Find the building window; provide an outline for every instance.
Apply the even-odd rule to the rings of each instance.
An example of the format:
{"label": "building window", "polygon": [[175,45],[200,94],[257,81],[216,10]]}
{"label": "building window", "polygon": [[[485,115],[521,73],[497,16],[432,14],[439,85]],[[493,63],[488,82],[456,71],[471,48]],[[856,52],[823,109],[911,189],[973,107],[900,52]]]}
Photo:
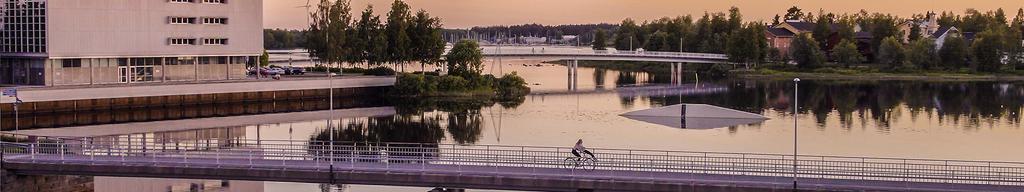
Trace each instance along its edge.
{"label": "building window", "polygon": [[64,68],[77,68],[81,67],[81,59],[62,59],[61,61],[63,69]]}
{"label": "building window", "polygon": [[204,25],[205,24],[220,24],[224,25],[228,24],[228,18],[222,18],[208,17],[202,19]]}
{"label": "building window", "polygon": [[46,6],[45,1],[22,1],[0,0],[0,53],[46,53]]}
{"label": "building window", "polygon": [[174,3],[193,3],[196,1],[194,0],[169,0],[169,2]]}
{"label": "building window", "polygon": [[203,3],[210,4],[226,4],[227,2],[227,0],[202,0]]}
{"label": "building window", "polygon": [[196,42],[197,40],[193,38],[170,38],[168,43],[171,45],[196,45]]}
{"label": "building window", "polygon": [[206,38],[208,39],[203,39],[203,44],[206,45],[227,45],[228,41],[228,39],[224,38]]}
{"label": "building window", "polygon": [[197,18],[193,17],[169,17],[169,23],[172,24],[195,24],[197,20]]}

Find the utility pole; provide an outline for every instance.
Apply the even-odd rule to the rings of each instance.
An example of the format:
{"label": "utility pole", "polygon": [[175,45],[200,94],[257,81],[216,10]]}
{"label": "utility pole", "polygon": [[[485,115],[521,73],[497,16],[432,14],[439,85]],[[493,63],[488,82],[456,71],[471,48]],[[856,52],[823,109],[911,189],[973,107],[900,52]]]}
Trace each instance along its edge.
{"label": "utility pole", "polygon": [[798,160],[797,155],[798,155],[797,150],[798,150],[797,146],[798,142],[797,138],[798,130],[797,121],[798,123],[798,107],[799,109],[798,100],[798,92],[800,79],[795,77],[794,82],[794,95],[793,99],[794,103],[793,114],[794,124],[793,157],[793,190],[794,192],[798,191],[797,183],[798,173],[797,164]]}

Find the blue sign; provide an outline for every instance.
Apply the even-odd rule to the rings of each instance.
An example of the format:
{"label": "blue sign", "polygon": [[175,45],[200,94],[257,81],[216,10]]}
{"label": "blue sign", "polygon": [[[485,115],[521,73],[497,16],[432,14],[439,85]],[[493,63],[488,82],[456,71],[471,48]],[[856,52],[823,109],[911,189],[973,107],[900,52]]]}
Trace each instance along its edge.
{"label": "blue sign", "polygon": [[15,97],[17,97],[17,89],[13,88],[7,88],[2,90],[2,96]]}

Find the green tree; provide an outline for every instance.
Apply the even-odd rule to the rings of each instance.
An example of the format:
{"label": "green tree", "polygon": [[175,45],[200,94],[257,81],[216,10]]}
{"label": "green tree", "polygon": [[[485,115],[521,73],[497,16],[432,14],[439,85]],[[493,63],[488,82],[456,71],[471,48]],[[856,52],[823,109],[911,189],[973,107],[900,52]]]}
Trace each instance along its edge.
{"label": "green tree", "polygon": [[1009,42],[1007,27],[993,27],[977,35],[973,45],[972,44],[973,64],[976,64],[975,69],[982,72],[997,72],[1002,70],[1004,58],[1011,50],[1007,44],[1014,43],[1018,43],[1020,42]]}
{"label": "green tree", "polygon": [[741,63],[750,63],[763,61],[767,55],[767,42],[764,37],[765,29],[763,25],[755,23],[751,23],[735,32],[729,36],[726,46],[726,53],[732,62]]}
{"label": "green tree", "polygon": [[392,5],[387,17],[387,23],[385,28],[385,32],[387,35],[388,61],[395,64],[402,67],[404,72],[404,66],[409,61],[411,61],[411,55],[410,48],[412,43],[408,31],[411,14],[409,5],[401,0],[395,0]]}
{"label": "green tree", "polygon": [[452,75],[468,78],[478,75],[482,72],[482,64],[483,54],[481,51],[477,42],[469,40],[462,40],[454,45],[453,47],[446,57],[448,73]]}
{"label": "green tree", "polygon": [[309,51],[311,56],[327,62],[333,62],[333,57],[330,50],[331,48],[328,43],[331,36],[328,28],[331,26],[331,19],[330,14],[332,6],[329,0],[321,0],[317,6],[314,12],[309,15],[312,20],[312,22],[306,34],[306,41],[305,48]]}
{"label": "green tree", "polygon": [[796,37],[791,44],[790,50],[790,54],[793,60],[797,63],[798,67],[805,69],[814,69],[824,64],[826,58],[818,45],[816,40],[808,34],[804,34],[801,34]]}
{"label": "green tree", "polygon": [[804,16],[804,14],[801,9],[795,6],[794,6],[790,8],[789,8],[786,13],[784,18],[787,20],[798,20],[803,18]]}
{"label": "green tree", "polygon": [[442,26],[439,18],[431,17],[425,10],[420,10],[412,19],[411,26],[408,33],[411,38],[411,47],[410,51],[414,54],[410,57],[421,64],[421,69],[425,69],[425,65],[434,65],[441,66],[441,57],[444,53],[445,46],[445,42],[441,36],[441,30]]}
{"label": "green tree", "polygon": [[890,36],[883,39],[878,51],[878,60],[880,63],[889,65],[889,67],[894,69],[901,67],[903,63],[905,58],[905,54],[903,46],[901,42],[895,37]]}
{"label": "green tree", "polygon": [[959,35],[951,35],[946,38],[939,52],[940,57],[943,65],[946,69],[953,70],[957,70],[963,67],[967,67],[966,63],[969,55],[969,49],[966,40],[962,36],[958,34]]}
{"label": "green tree", "polygon": [[[871,24],[869,28],[870,28],[873,36],[871,41],[872,49],[873,50],[879,51],[884,39],[891,37],[896,37],[900,34],[900,30],[897,26],[899,19],[894,16],[890,15],[886,15],[875,13],[871,17],[866,19]],[[902,39],[896,38],[897,42],[902,42]],[[878,53],[879,56],[882,53]]]}
{"label": "green tree", "polygon": [[828,19],[824,16],[820,17],[822,18],[817,19],[815,26],[812,31],[812,37],[818,41],[818,43],[823,51],[828,46],[827,44],[829,37],[833,33],[832,28],[832,20]]}
{"label": "green tree", "polygon": [[921,38],[911,42],[910,45],[906,51],[906,58],[907,62],[921,69],[933,69],[939,66],[940,61],[936,47],[935,41],[930,38]]}
{"label": "green tree", "polygon": [[606,33],[603,29],[599,29],[595,32],[595,36],[592,45],[592,49],[595,50],[606,50],[606,42],[607,40]]}
{"label": "green tree", "polygon": [[834,48],[833,53],[834,59],[839,63],[843,65],[848,68],[854,64],[859,64],[865,61],[864,56],[860,52],[857,46],[853,41],[844,39]]}
{"label": "green tree", "polygon": [[640,28],[634,20],[627,18],[621,23],[615,37],[615,48],[618,50],[632,50],[632,48],[640,47],[640,43],[636,40],[636,35]]}
{"label": "green tree", "polygon": [[330,33],[330,39],[328,42],[330,54],[332,58],[331,61],[340,64],[344,62],[352,62],[354,59],[350,39],[354,39],[349,37],[353,30],[351,26],[352,22],[351,9],[349,5],[349,1],[339,0],[332,5],[329,13],[330,21],[330,25],[328,28],[328,33]]}
{"label": "green tree", "polygon": [[260,65],[261,67],[265,67],[270,65],[270,62],[269,57],[270,59],[269,53],[265,50],[264,50],[259,59],[260,59]]}
{"label": "green tree", "polygon": [[913,25],[910,29],[908,36],[908,40],[911,41],[915,41],[921,39],[921,33],[922,33],[921,29],[919,25]]}

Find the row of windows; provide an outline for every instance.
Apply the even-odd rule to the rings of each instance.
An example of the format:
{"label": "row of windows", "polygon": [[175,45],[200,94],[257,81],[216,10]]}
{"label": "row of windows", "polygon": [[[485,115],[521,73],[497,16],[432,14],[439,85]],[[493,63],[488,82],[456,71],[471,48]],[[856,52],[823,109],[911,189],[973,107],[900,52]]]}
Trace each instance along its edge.
{"label": "row of windows", "polygon": [[171,24],[221,24],[225,25],[228,24],[228,18],[218,17],[205,17],[201,18],[191,17],[168,17],[168,22]]}
{"label": "row of windows", "polygon": [[[202,3],[207,4],[226,4],[227,2],[227,0],[198,0]],[[195,3],[198,1],[196,0],[169,0],[169,2],[176,3]]]}
{"label": "row of windows", "polygon": [[[198,39],[194,38],[169,38],[168,40],[168,44],[171,45],[198,45],[199,41]],[[227,45],[228,43],[228,39],[226,38],[205,38],[201,40],[203,46],[204,45]]]}
{"label": "row of windows", "polygon": [[[189,65],[198,64],[202,65],[217,64],[250,64],[252,59],[250,57],[240,56],[235,56],[231,57],[227,56],[214,56],[212,57],[162,57],[140,58],[118,58],[117,61],[118,66],[144,66],[175,65]],[[63,68],[78,68],[82,67],[83,59],[60,59],[59,62]]]}

